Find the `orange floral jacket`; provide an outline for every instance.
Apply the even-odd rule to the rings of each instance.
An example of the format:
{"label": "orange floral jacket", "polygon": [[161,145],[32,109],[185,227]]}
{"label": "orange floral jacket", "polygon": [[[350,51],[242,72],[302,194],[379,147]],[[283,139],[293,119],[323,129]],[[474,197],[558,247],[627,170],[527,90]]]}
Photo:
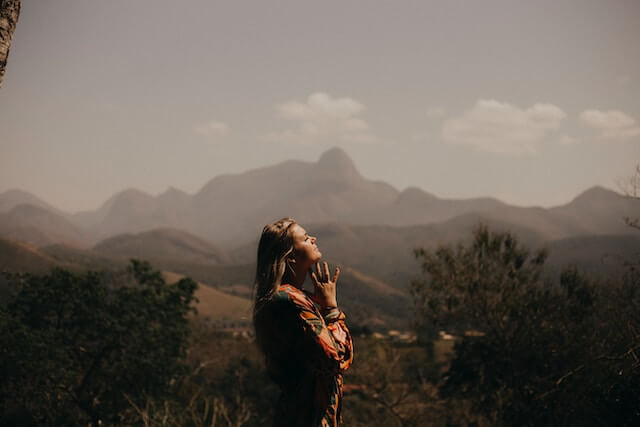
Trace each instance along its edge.
{"label": "orange floral jacket", "polygon": [[304,427],[327,426],[334,427],[339,425],[341,420],[342,374],[351,365],[353,358],[353,346],[351,337],[345,322],[345,314],[337,309],[330,312],[324,312],[310,297],[308,293],[288,284],[283,284],[269,301],[265,303],[256,315],[255,321],[257,342],[265,353],[267,369],[271,377],[280,387],[282,392],[277,404],[274,426],[295,426]]}

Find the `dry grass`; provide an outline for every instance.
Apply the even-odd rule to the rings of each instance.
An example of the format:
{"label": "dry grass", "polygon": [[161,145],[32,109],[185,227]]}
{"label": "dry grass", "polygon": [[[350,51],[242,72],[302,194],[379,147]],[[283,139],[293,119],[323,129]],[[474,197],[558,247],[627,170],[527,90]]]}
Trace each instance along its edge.
{"label": "dry grass", "polygon": [[[196,305],[199,317],[205,319],[216,320],[248,321],[251,317],[251,301],[246,298],[227,294],[211,287],[204,283],[198,282],[199,286],[195,294],[198,301]],[[185,276],[183,275],[164,271],[163,274],[166,281],[170,283],[175,283]]]}

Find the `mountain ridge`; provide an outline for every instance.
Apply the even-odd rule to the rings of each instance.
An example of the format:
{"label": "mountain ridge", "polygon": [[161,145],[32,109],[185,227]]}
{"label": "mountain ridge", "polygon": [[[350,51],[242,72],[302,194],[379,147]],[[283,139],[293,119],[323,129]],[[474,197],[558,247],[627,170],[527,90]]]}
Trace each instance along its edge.
{"label": "mountain ridge", "polygon": [[[316,162],[289,160],[240,173],[218,175],[211,179],[192,195],[172,187],[155,196],[134,188],[128,188],[113,195],[96,210],[64,215],[66,219],[89,236],[90,244],[121,233],[139,233],[162,227],[177,228],[220,246],[237,246],[254,238],[266,223],[288,215],[305,224],[314,224],[338,222],[365,225],[384,224],[396,226],[435,224],[459,217],[478,215],[490,221],[522,224],[551,240],[579,235],[628,233],[622,217],[640,217],[640,202],[599,186],[589,188],[565,204],[550,208],[513,206],[491,197],[464,199],[442,198],[413,186],[400,191],[387,183],[364,178],[357,170],[352,160],[342,148],[334,147],[322,153]],[[56,243],[46,236],[54,234],[34,221],[22,230],[12,230],[11,238],[19,238],[23,233],[35,241],[38,234],[44,243]],[[12,193],[38,204],[37,196],[15,192],[0,194],[0,206],[9,206]],[[6,217],[0,217],[0,229],[7,223]]]}

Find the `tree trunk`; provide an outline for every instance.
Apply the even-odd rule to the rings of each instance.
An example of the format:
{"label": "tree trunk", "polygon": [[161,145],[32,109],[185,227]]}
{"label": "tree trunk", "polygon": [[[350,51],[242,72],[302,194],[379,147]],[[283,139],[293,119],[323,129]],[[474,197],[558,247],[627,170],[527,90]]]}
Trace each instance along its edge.
{"label": "tree trunk", "polygon": [[10,48],[11,40],[16,27],[19,15],[21,3],[21,0],[0,0],[0,88],[1,88]]}

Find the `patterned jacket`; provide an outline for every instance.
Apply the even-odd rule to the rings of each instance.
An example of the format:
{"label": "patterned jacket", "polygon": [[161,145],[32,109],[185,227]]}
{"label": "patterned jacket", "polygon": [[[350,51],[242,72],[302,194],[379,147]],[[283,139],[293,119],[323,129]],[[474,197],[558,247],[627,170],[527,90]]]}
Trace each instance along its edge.
{"label": "patterned jacket", "polygon": [[256,315],[255,322],[257,340],[265,354],[266,365],[270,376],[280,387],[282,392],[277,404],[274,426],[285,426],[308,427],[324,426],[337,427],[341,422],[342,372],[350,367],[353,357],[353,346],[350,334],[344,320],[346,314],[336,309],[326,313],[311,299],[308,293],[288,284],[283,284],[269,301],[265,303]]}

